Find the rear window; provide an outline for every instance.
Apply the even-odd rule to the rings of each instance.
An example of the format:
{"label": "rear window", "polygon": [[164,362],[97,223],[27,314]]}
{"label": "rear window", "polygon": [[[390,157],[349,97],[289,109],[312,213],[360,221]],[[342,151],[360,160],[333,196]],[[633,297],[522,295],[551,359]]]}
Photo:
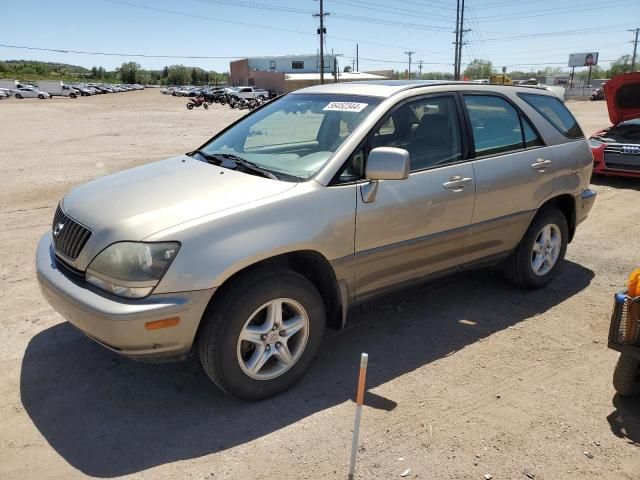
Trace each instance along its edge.
{"label": "rear window", "polygon": [[576,120],[562,102],[557,98],[552,96],[533,94],[528,94],[520,93],[519,96],[539,113],[559,131],[568,138],[584,138],[584,135]]}

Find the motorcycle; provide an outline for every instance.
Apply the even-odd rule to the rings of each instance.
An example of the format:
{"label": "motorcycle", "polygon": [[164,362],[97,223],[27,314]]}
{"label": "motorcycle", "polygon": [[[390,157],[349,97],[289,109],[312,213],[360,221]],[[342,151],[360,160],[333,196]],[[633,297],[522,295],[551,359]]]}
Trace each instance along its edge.
{"label": "motorcycle", "polygon": [[202,95],[195,98],[191,98],[188,104],[186,105],[187,109],[191,110],[195,107],[199,107],[203,105],[204,109],[208,109],[209,105],[205,100],[204,95],[203,97]]}
{"label": "motorcycle", "polygon": [[251,109],[251,105],[250,101],[244,98],[238,98],[236,101],[236,108],[241,109],[239,110],[246,109]]}

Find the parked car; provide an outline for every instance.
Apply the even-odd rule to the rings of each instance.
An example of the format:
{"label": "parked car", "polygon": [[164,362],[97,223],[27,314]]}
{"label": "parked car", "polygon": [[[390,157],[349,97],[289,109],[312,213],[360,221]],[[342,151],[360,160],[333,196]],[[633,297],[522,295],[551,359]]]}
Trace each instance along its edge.
{"label": "parked car", "polygon": [[264,100],[268,99],[270,95],[269,91],[261,89],[254,87],[237,87],[236,91],[233,95],[239,98],[249,99],[261,97]]}
{"label": "parked car", "polygon": [[[94,180],[67,193],[59,204],[50,230],[41,237],[36,254],[37,275],[44,296],[65,318],[99,343],[121,355],[148,360],[180,358],[196,350],[206,373],[223,391],[245,399],[261,399],[283,392],[302,377],[320,348],[326,327],[343,328],[349,306],[391,290],[456,271],[503,262],[509,279],[525,288],[541,288],[555,277],[578,224],[586,218],[596,198],[589,186],[592,160],[588,142],[563,102],[546,89],[475,84],[389,81],[385,82],[328,84],[299,90],[272,101],[245,116],[192,152]],[[452,301],[464,301],[463,292],[451,291]]]}
{"label": "parked car", "polygon": [[2,89],[0,89],[0,100],[9,98],[9,94],[8,94]]}
{"label": "parked car", "polygon": [[640,72],[619,75],[608,81],[603,87],[608,110],[612,126],[594,133],[590,139],[591,148],[594,160],[593,174],[633,177],[640,177],[640,104],[638,100],[640,96]]}
{"label": "parked car", "polygon": [[89,88],[85,86],[77,85],[73,85],[72,87],[79,92],[81,96],[90,96],[95,94],[94,90]]}
{"label": "parked car", "polygon": [[603,87],[599,87],[599,88],[594,89],[591,94],[589,100],[594,101],[603,100],[605,99]]}
{"label": "parked car", "polygon": [[48,92],[42,91],[37,88],[33,86],[24,86],[16,89],[14,96],[18,99],[27,98],[33,98],[46,99],[51,98]]}

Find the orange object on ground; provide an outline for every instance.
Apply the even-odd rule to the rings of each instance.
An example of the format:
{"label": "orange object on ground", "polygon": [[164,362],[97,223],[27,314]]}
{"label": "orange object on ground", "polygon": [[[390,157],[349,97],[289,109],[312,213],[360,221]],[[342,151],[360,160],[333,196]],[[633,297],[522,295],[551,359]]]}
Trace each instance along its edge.
{"label": "orange object on ground", "polygon": [[629,278],[627,291],[627,295],[634,298],[640,296],[640,269],[636,269],[630,274]]}

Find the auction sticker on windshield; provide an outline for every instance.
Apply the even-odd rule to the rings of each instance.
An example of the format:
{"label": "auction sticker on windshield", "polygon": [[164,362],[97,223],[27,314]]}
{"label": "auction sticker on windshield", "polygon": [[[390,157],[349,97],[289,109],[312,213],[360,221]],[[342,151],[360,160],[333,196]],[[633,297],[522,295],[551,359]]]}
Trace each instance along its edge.
{"label": "auction sticker on windshield", "polygon": [[337,111],[360,112],[367,107],[368,103],[346,102],[331,102],[322,109],[325,111]]}

